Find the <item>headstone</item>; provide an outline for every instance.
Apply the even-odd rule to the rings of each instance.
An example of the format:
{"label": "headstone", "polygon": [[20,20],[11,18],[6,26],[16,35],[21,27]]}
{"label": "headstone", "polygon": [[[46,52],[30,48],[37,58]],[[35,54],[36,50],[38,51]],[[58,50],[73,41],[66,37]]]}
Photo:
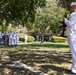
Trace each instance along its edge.
{"label": "headstone", "polygon": [[34,70],[34,68],[25,64],[18,61],[13,61],[12,64],[7,64],[6,66],[10,68],[22,68],[28,71],[30,71],[30,75],[49,75],[47,74],[46,74],[43,72],[39,70]]}
{"label": "headstone", "polygon": [[45,74],[43,75],[47,75],[49,74]]}
{"label": "headstone", "polygon": [[44,72],[37,70],[38,71],[31,72],[31,75],[44,75]]}
{"label": "headstone", "polygon": [[10,59],[10,57],[8,56],[4,56],[4,59]]}

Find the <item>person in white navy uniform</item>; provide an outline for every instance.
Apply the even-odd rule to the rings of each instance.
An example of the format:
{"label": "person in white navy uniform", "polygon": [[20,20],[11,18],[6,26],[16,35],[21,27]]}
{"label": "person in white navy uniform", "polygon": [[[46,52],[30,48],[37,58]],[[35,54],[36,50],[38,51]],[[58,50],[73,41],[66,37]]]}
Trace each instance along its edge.
{"label": "person in white navy uniform", "polygon": [[67,25],[66,29],[67,41],[69,45],[72,57],[72,61],[73,59],[72,63],[71,72],[76,74],[76,2],[72,2],[70,6],[70,11],[71,13],[69,19],[65,18],[64,19],[65,24]]}
{"label": "person in white navy uniform", "polygon": [[16,41],[15,45],[17,45],[19,40],[18,36],[18,32],[14,33],[16,34]]}
{"label": "person in white navy uniform", "polygon": [[14,31],[13,36],[13,45],[15,45],[16,39],[16,35]]}
{"label": "person in white navy uniform", "polygon": [[27,43],[28,37],[27,33],[26,35],[25,33],[25,43]]}
{"label": "person in white navy uniform", "polygon": [[16,31],[14,34],[14,45],[17,45],[18,41],[18,33]]}
{"label": "person in white navy uniform", "polygon": [[2,32],[0,32],[0,43],[2,40]]}
{"label": "person in white navy uniform", "polygon": [[11,30],[8,34],[9,38],[9,46],[12,46],[12,38],[13,40],[12,36],[12,32]]}
{"label": "person in white navy uniform", "polygon": [[12,32],[11,36],[12,34],[12,46],[14,46],[15,41],[14,43],[15,38],[15,34]]}

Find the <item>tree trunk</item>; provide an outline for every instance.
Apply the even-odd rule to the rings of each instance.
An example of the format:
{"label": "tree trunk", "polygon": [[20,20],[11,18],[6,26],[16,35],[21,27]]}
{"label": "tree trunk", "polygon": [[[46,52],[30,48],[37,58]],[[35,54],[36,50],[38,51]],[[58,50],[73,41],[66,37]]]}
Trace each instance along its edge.
{"label": "tree trunk", "polygon": [[58,34],[58,30],[56,30],[56,37]]}
{"label": "tree trunk", "polygon": [[4,27],[4,31],[6,31],[8,27],[9,23],[7,20]]}
{"label": "tree trunk", "polygon": [[4,32],[4,25],[2,23],[2,26],[1,24],[2,32]]}
{"label": "tree trunk", "polygon": [[1,23],[1,31],[4,32],[7,30],[9,22],[4,23],[6,24]]}
{"label": "tree trunk", "polygon": [[42,33],[41,38],[41,43],[45,42],[44,41],[44,35]]}
{"label": "tree trunk", "polygon": [[36,35],[36,41],[39,41],[39,35]]}

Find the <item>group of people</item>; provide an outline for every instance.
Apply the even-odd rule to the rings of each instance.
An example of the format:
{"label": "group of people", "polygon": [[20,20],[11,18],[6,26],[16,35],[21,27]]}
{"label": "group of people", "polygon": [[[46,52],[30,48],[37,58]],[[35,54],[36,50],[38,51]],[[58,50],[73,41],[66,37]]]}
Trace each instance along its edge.
{"label": "group of people", "polygon": [[0,32],[0,43],[1,45],[5,45],[14,46],[18,44],[18,38],[19,40],[18,35],[18,34],[19,33],[15,32],[9,31],[11,32],[5,33]]}

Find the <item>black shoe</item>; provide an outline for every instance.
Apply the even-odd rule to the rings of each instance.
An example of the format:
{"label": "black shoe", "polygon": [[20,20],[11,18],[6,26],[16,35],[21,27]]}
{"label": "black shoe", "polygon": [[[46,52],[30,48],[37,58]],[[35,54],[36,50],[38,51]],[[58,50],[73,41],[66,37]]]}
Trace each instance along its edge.
{"label": "black shoe", "polygon": [[73,74],[71,70],[67,70],[67,73],[70,75],[75,75],[74,72]]}
{"label": "black shoe", "polygon": [[76,73],[74,73],[70,70],[67,70],[68,73],[72,75],[76,75]]}
{"label": "black shoe", "polygon": [[72,75],[76,75],[76,73],[73,73],[72,71]]}
{"label": "black shoe", "polygon": [[71,70],[67,70],[68,73],[72,73]]}
{"label": "black shoe", "polygon": [[70,70],[67,70],[68,73],[72,75],[76,75],[76,73],[74,73]]}

